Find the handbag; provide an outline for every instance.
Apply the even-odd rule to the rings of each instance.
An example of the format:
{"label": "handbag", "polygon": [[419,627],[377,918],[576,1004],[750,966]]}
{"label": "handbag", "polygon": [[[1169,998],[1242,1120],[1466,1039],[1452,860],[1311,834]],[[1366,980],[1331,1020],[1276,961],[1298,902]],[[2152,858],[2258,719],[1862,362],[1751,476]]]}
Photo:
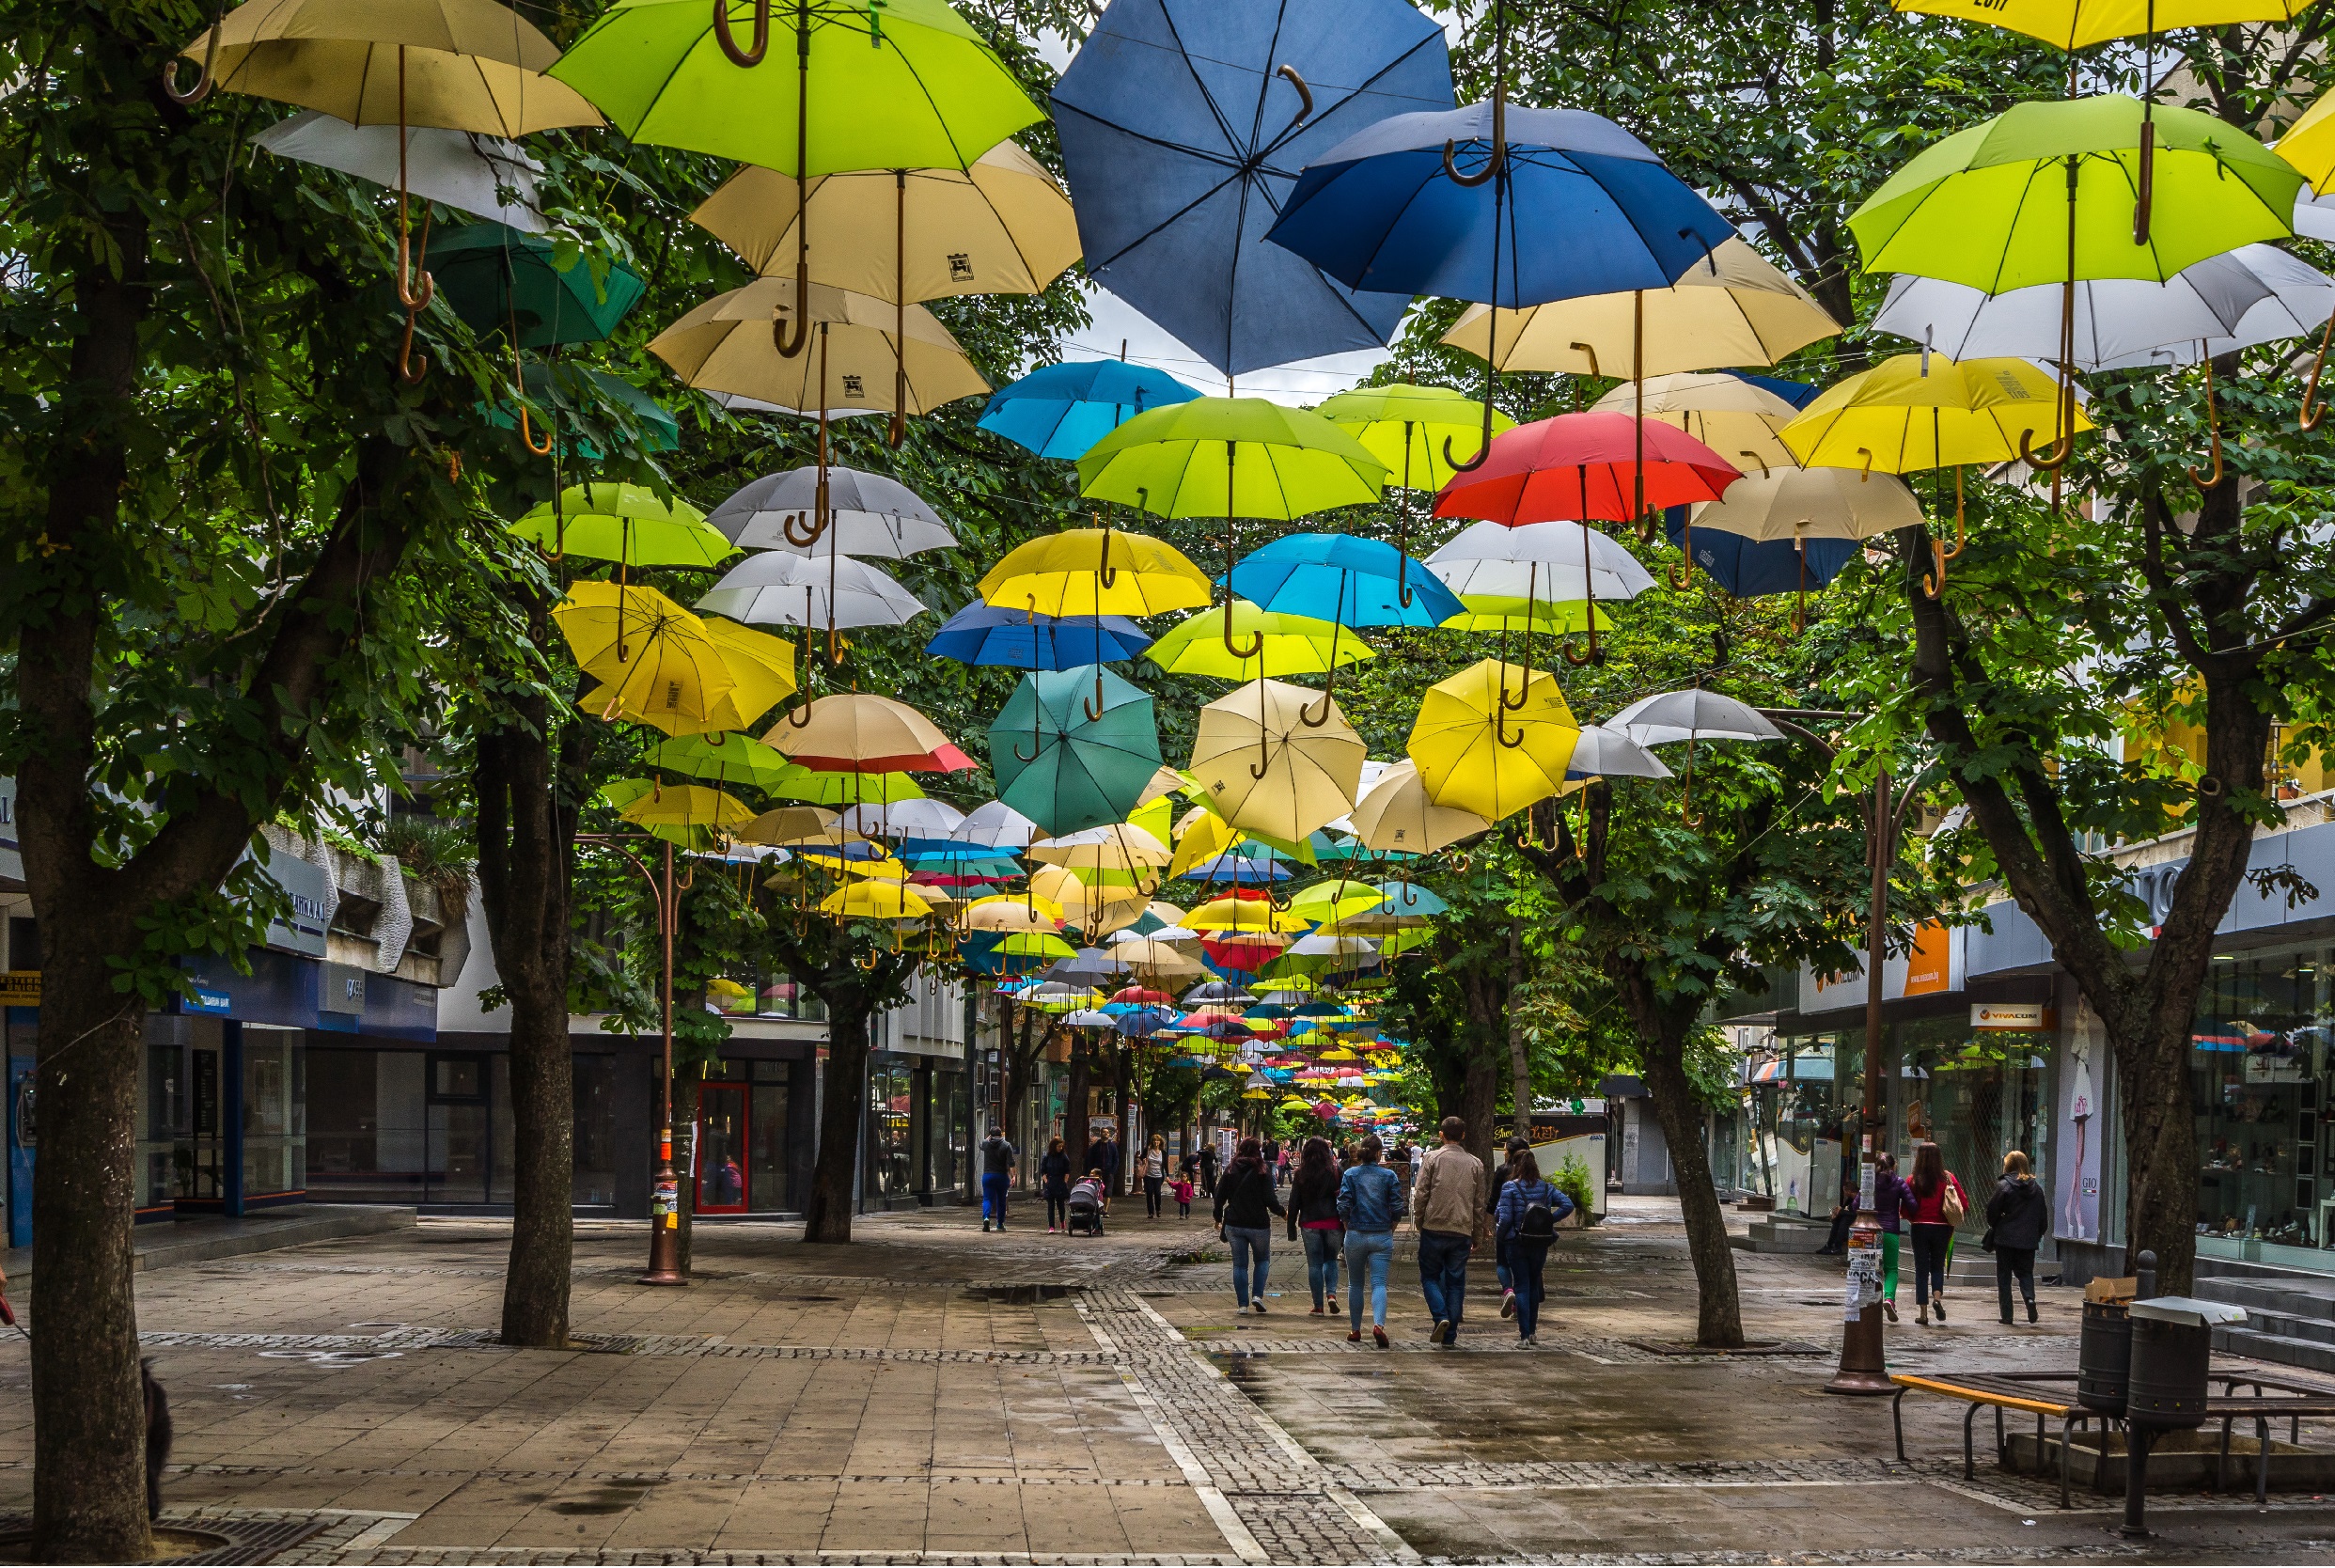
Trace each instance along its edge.
{"label": "handbag", "polygon": [[1941,1211],[1945,1224],[1957,1227],[1967,1215],[1967,1211],[1961,1200],[1957,1189],[1950,1183],[1946,1187],[1942,1197]]}
{"label": "handbag", "polygon": [[1990,1225],[1982,1236],[1980,1244],[1982,1250],[1991,1253],[1995,1251],[1997,1244],[1996,1228]]}

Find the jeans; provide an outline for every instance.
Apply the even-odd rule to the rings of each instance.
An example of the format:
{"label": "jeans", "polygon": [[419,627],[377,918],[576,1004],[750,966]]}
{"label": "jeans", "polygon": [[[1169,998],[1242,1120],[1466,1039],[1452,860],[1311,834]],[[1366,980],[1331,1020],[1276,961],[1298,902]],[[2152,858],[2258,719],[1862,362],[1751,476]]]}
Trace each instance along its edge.
{"label": "jeans", "polygon": [[1324,1309],[1326,1303],[1334,1303],[1338,1291],[1338,1274],[1340,1231],[1333,1229],[1307,1229],[1301,1231],[1307,1262],[1309,1283],[1316,1310]]}
{"label": "jeans", "polygon": [[1067,1224],[1067,1212],[1068,1195],[1066,1187],[1059,1194],[1049,1188],[1044,1195],[1047,1208],[1047,1223],[1050,1230]]}
{"label": "jeans", "polygon": [[1270,1229],[1263,1227],[1252,1228],[1227,1226],[1224,1232],[1231,1247],[1233,1282],[1237,1305],[1246,1309],[1253,1297],[1261,1303],[1264,1294],[1269,1268]]}
{"label": "jeans", "polygon": [[1147,1215],[1151,1217],[1160,1217],[1164,1212],[1163,1193],[1166,1178],[1157,1176],[1146,1176],[1143,1180],[1145,1197],[1147,1205]]}
{"label": "jeans", "polygon": [[1914,1223],[1911,1228],[1914,1259],[1916,1299],[1918,1304],[1926,1305],[1934,1292],[1942,1297],[1949,1247],[1953,1234],[1952,1228],[1944,1224]]}
{"label": "jeans", "polygon": [[1011,1179],[1010,1174],[1002,1172],[984,1173],[981,1179],[982,1213],[985,1223],[993,1219],[1001,1229],[1005,1222],[1007,1200]]}
{"label": "jeans", "polygon": [[1546,1294],[1543,1270],[1552,1241],[1519,1237],[1511,1242],[1512,1271],[1514,1281],[1516,1318],[1520,1338],[1530,1339],[1537,1331],[1539,1312]]}
{"label": "jeans", "polygon": [[1419,1232],[1418,1258],[1422,1289],[1432,1318],[1450,1324],[1455,1336],[1464,1308],[1467,1264],[1473,1238],[1465,1234],[1430,1231]]}
{"label": "jeans", "polygon": [[2012,1247],[1998,1246],[1995,1255],[2000,1313],[2003,1321],[2010,1322],[2013,1316],[2012,1282],[2015,1277],[2025,1303],[2031,1309],[2035,1302],[2033,1267],[2037,1247]]}
{"label": "jeans", "polygon": [[1363,1309],[1363,1280],[1367,1272],[1372,1325],[1383,1327],[1386,1320],[1388,1272],[1394,1245],[1391,1231],[1368,1232],[1351,1231],[1345,1231],[1344,1255],[1348,1277],[1348,1297],[1351,1329],[1360,1331]]}
{"label": "jeans", "polygon": [[1497,1279],[1504,1292],[1515,1289],[1516,1283],[1513,1273],[1512,1239],[1495,1235],[1495,1261]]}

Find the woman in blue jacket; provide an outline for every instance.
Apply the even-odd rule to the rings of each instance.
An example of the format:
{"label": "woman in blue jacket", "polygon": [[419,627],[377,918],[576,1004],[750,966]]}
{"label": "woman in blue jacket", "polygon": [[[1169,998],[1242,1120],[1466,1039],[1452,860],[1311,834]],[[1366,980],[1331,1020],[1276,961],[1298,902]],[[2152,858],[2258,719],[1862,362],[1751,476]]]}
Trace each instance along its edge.
{"label": "woman in blue jacket", "polygon": [[1359,1162],[1343,1171],[1337,1196],[1337,1211],[1345,1227],[1343,1252],[1348,1274],[1349,1341],[1360,1341],[1365,1277],[1368,1280],[1373,1339],[1380,1349],[1390,1346],[1386,1328],[1387,1276],[1392,1254],[1394,1223],[1405,1213],[1406,1202],[1402,1181],[1382,1164],[1383,1145],[1375,1134],[1364,1136],[1358,1146]]}
{"label": "woman in blue jacket", "polygon": [[1563,1193],[1542,1178],[1534,1154],[1528,1148],[1514,1155],[1496,1210],[1496,1236],[1509,1249],[1520,1341],[1535,1343],[1540,1308],[1545,1294],[1544,1269],[1557,1224],[1575,1207]]}

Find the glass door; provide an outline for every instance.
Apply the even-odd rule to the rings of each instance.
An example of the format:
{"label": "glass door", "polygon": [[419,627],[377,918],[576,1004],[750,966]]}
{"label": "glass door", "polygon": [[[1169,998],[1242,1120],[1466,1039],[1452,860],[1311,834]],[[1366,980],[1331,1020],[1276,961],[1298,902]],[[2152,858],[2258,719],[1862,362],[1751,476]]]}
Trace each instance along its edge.
{"label": "glass door", "polygon": [[748,1196],[745,1162],[748,1153],[746,1084],[707,1083],[700,1088],[697,1129],[695,1211],[703,1214],[734,1214],[746,1212]]}

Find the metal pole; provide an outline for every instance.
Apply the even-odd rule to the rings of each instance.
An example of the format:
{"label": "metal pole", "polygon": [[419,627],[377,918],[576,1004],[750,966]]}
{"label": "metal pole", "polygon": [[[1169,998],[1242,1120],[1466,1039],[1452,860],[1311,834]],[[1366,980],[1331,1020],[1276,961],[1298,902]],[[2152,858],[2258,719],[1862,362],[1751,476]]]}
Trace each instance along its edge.
{"label": "metal pole", "polygon": [[660,1133],[658,1164],[653,1178],[650,1269],[637,1282],[645,1285],[684,1286],[690,1282],[681,1265],[679,1227],[680,1212],[679,1180],[673,1158],[674,1087],[672,1008],[673,949],[677,912],[673,872],[673,847],[668,840],[664,846],[661,885],[653,878],[662,949],[662,1017],[664,1123]]}
{"label": "metal pole", "polygon": [[1869,838],[1872,874],[1868,923],[1867,989],[1863,1073],[1861,1165],[1869,1167],[1876,1162],[1882,1138],[1883,955],[1886,944],[1888,872],[1892,855],[1895,824],[1888,773],[1885,767],[1876,774],[1872,803],[1872,826]]}

